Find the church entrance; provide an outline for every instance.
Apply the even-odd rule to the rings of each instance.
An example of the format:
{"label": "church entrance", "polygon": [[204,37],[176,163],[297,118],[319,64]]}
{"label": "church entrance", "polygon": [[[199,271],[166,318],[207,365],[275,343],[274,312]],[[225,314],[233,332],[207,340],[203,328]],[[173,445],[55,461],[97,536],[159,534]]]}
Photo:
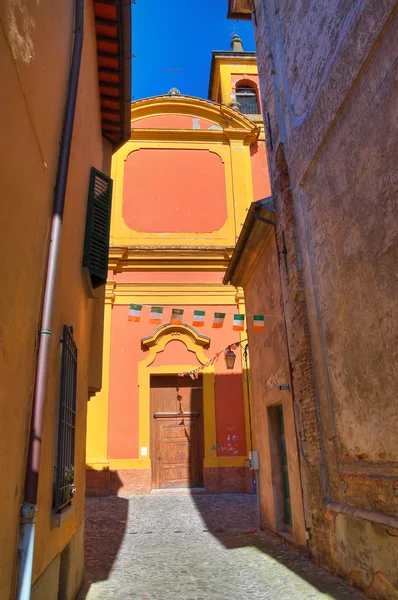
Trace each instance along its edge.
{"label": "church entrance", "polygon": [[179,488],[203,487],[203,463],[204,451],[203,418],[202,376],[195,380],[185,377],[162,375],[152,375],[150,379],[151,419],[151,449],[152,471],[152,488],[158,489]]}

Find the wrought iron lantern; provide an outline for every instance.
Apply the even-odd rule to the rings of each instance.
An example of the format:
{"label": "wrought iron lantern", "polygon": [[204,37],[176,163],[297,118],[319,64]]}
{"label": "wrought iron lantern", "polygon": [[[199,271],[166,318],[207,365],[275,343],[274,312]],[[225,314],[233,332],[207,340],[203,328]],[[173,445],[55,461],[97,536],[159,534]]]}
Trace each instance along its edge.
{"label": "wrought iron lantern", "polygon": [[235,354],[230,347],[229,347],[225,353],[225,358],[226,366],[228,370],[232,370],[234,367],[236,356]]}

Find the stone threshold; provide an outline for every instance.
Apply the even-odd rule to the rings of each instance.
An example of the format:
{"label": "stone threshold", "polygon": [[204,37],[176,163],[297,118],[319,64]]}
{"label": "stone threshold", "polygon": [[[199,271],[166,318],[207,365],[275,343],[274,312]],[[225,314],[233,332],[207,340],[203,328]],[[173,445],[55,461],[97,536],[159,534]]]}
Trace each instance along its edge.
{"label": "stone threshold", "polygon": [[152,489],[149,495],[162,495],[160,496],[167,495],[186,495],[190,496],[191,495],[206,494],[206,488],[162,488],[160,489]]}

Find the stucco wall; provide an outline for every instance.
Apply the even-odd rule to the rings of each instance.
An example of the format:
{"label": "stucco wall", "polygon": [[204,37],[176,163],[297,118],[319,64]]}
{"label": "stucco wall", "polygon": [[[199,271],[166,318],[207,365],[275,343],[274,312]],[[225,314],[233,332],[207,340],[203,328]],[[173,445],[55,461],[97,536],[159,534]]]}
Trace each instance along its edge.
{"label": "stucco wall", "polygon": [[255,0],[256,22],[255,30],[264,115],[267,122],[267,147],[273,191],[279,215],[278,242],[281,250],[286,250],[281,263],[283,296],[297,397],[303,399],[300,425],[303,441],[303,479],[313,557],[324,566],[345,574],[350,580],[377,598],[398,598],[398,584],[392,551],[386,537],[377,539],[378,554],[365,563],[358,560],[354,569],[353,556],[365,551],[366,543],[377,534],[370,523],[340,516],[327,520],[323,514],[326,500],[389,515],[398,516],[396,433],[398,414],[395,390],[397,383],[398,323],[396,318],[398,239],[394,158],[397,153],[396,61],[398,53],[397,3],[392,0],[360,0],[350,3],[334,0],[286,2]]}
{"label": "stucco wall", "polygon": [[257,248],[257,258],[251,269],[244,269],[247,273],[244,288],[247,312],[252,314],[265,313],[265,332],[260,334],[248,329],[248,334],[250,353],[250,372],[255,438],[254,448],[259,451],[260,463],[259,479],[262,516],[265,527],[281,533],[286,529],[282,521],[283,510],[281,493],[279,493],[277,481],[280,476],[273,453],[279,454],[279,440],[273,440],[276,434],[269,408],[281,405],[283,410],[292,516],[292,541],[299,546],[306,547],[298,451],[296,438],[294,406],[291,388],[290,371],[282,303],[278,259],[274,233],[268,234],[261,248]]}
{"label": "stucco wall", "polygon": [[[151,334],[158,326],[149,324],[149,307],[143,307],[143,315],[139,323],[128,322],[128,305],[119,305],[112,308],[110,367],[108,440],[107,459],[140,459],[139,438],[139,428],[143,426],[149,416],[140,414],[139,407],[139,395],[142,391],[138,385],[138,363],[147,357],[149,351],[141,346],[141,339]],[[215,410],[218,450],[216,456],[245,456],[246,452],[244,404],[240,357],[238,355],[233,374],[227,374],[223,357],[216,363],[215,394]],[[210,306],[198,305],[195,309],[207,310],[207,324],[199,330],[201,334],[211,337],[211,345],[203,351],[209,359],[233,341],[239,338],[239,334],[232,331],[232,316],[228,315],[223,330],[211,329],[212,317],[214,311],[233,312],[233,306]],[[185,365],[200,366],[195,354],[189,351],[182,342],[170,342],[162,352],[157,355],[151,367],[166,365]],[[185,310],[184,322],[190,323],[193,315],[193,306],[174,306]],[[235,428],[234,433],[237,437],[237,441],[232,448],[227,439],[231,431],[231,426]],[[170,308],[166,307],[164,322],[168,322],[170,315]],[[206,454],[210,454],[210,448],[205,448]]]}
{"label": "stucco wall", "polygon": [[[2,78],[7,84],[0,99],[2,147],[0,165],[1,224],[0,247],[2,278],[2,297],[0,303],[1,390],[0,417],[4,425],[0,442],[1,462],[0,510],[3,516],[0,552],[0,597],[10,599],[15,581],[19,521],[36,359],[36,348],[55,179],[69,67],[73,26],[73,3],[49,0],[20,2],[9,0],[0,6],[0,49]],[[39,491],[39,506],[35,552],[34,581],[62,549],[83,521],[85,428],[88,387],[88,361],[91,332],[92,301],[88,298],[83,282],[81,268],[90,166],[102,169],[103,159],[99,104],[96,49],[92,3],[86,2],[85,38],[65,210],[55,309],[49,385],[46,409]],[[73,325],[79,354],[78,374],[75,513],[62,528],[51,529],[51,510],[54,458],[54,448],[61,333],[63,324]]]}

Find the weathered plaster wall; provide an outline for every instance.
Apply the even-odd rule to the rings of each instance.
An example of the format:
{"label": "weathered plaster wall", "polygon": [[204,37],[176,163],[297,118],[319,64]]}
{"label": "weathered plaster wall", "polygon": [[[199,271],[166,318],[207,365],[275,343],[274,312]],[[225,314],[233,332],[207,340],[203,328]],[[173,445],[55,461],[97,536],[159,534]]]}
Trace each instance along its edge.
{"label": "weathered plaster wall", "polygon": [[[0,467],[0,509],[2,514],[0,556],[0,598],[13,598],[16,572],[19,513],[22,497],[37,348],[37,338],[43,291],[43,281],[53,200],[53,195],[69,68],[73,26],[73,3],[43,0],[39,2],[2,2],[0,9],[0,49],[2,78],[7,84],[0,98],[0,125],[2,144],[0,166],[0,248],[2,279],[2,296],[0,302],[0,419],[3,425],[0,443],[1,462]],[[102,169],[103,157],[98,90],[96,49],[92,3],[86,2],[85,38],[63,227],[63,235],[56,295],[48,396],[44,419],[43,449],[39,485],[39,512],[37,517],[34,574],[34,582],[83,523],[85,431],[92,310],[93,301],[87,297],[81,271],[90,166]],[[75,512],[63,527],[51,529],[51,512],[54,460],[54,447],[61,334],[63,323],[73,326],[79,352],[76,439],[76,481]]]}
{"label": "weathered plaster wall", "polygon": [[[254,421],[255,445],[260,455],[260,472],[259,470],[261,506],[264,527],[283,533],[286,529],[282,521],[283,515],[282,495],[278,491],[278,466],[273,454],[279,454],[279,439],[273,440],[275,433],[269,408],[282,404],[284,422],[292,517],[292,534],[294,543],[306,548],[305,531],[298,451],[296,438],[294,404],[290,387],[290,371],[282,303],[278,259],[274,232],[267,236],[261,247],[256,247],[257,259],[252,268],[248,269],[244,286],[247,313],[265,313],[265,333],[257,333],[248,328],[248,334],[250,353],[250,375]],[[289,386],[281,391],[280,386]]]}
{"label": "weathered plaster wall", "polygon": [[[396,432],[398,417],[395,389],[397,384],[398,323],[396,317],[397,297],[398,224],[394,159],[397,153],[397,102],[396,70],[398,51],[397,3],[392,0],[360,0],[353,2],[322,0],[316,3],[255,0],[255,29],[272,186],[279,216],[278,243],[281,253],[282,286],[296,398],[300,404],[299,423],[302,454],[302,475],[307,522],[311,532],[310,549],[316,561],[344,575],[376,598],[398,598],[395,539],[366,521],[340,515],[329,518],[324,509],[327,501],[398,517]],[[367,543],[379,548],[368,556]]]}

